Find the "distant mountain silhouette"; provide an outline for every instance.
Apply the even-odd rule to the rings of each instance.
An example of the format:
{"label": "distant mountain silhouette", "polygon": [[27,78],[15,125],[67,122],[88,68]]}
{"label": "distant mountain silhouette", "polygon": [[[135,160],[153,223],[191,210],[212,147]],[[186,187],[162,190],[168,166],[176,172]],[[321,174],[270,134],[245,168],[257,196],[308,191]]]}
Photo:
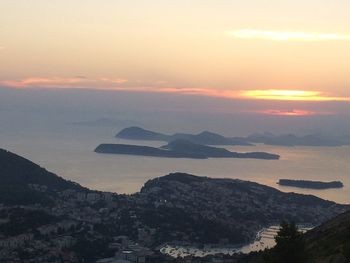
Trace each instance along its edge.
{"label": "distant mountain silhouette", "polygon": [[203,132],[194,135],[192,134],[181,133],[177,133],[171,136],[170,140],[178,139],[182,139],[190,141],[194,143],[208,145],[238,145],[245,146],[249,146],[253,145],[249,143],[244,139],[240,138],[231,138],[225,137],[221,135],[207,131],[203,131]]}
{"label": "distant mountain silhouette", "polygon": [[188,140],[194,143],[205,145],[229,145],[252,146],[253,144],[260,143],[268,145],[289,146],[309,146],[332,147],[347,145],[350,145],[350,136],[333,136],[311,135],[299,136],[292,134],[275,135],[271,133],[257,133],[249,135],[245,137],[227,137],[208,131],[204,131],[198,134],[176,133],[172,135],[168,135],[148,130],[138,127],[131,127],[123,129],[115,137],[130,140],[141,140],[164,141],[169,142],[178,139]]}
{"label": "distant mountain silhouette", "polygon": [[116,137],[124,139],[135,140],[144,140],[163,141],[167,141],[169,136],[159,133],[143,129],[144,128],[136,127],[131,127],[124,129],[117,134]]}
{"label": "distant mountain silhouette", "polygon": [[204,131],[198,134],[177,133],[173,135],[168,135],[152,131],[146,130],[142,128],[138,127],[130,127],[124,129],[117,134],[116,137],[119,138],[131,140],[141,140],[164,141],[169,142],[178,139],[182,139],[190,141],[194,143],[206,145],[238,145],[247,146],[252,145],[243,139],[239,138],[228,138],[218,134],[207,131]]}

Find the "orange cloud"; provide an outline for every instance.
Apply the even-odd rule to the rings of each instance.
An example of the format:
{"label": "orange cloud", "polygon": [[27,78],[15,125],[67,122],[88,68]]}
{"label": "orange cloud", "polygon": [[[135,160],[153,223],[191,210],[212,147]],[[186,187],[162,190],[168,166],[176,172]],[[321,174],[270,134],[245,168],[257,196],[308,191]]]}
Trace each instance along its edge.
{"label": "orange cloud", "polygon": [[317,91],[289,90],[252,90],[238,91],[218,89],[202,88],[177,88],[155,87],[115,87],[114,90],[141,92],[144,92],[175,93],[189,95],[197,95],[213,97],[217,97],[239,99],[246,99],[269,100],[294,101],[314,101],[318,102],[327,101],[350,101],[350,97],[337,97],[333,96]]}
{"label": "orange cloud", "polygon": [[170,84],[164,81],[154,83],[154,86],[140,86],[143,82],[133,82],[126,79],[116,78],[117,79],[101,77],[103,78],[90,79],[83,76],[78,76],[76,77],[67,78],[59,77],[52,77],[48,78],[42,77],[34,77],[17,80],[8,80],[0,81],[0,85],[8,87],[19,88],[71,88],[112,90],[119,91],[138,92],[161,93],[170,93],[188,95],[195,95],[211,97],[216,97],[232,99],[263,100],[297,101],[313,101],[317,102],[328,101],[350,101],[350,97],[338,97],[318,91],[296,90],[279,90],[275,89],[259,90],[240,90],[242,91],[224,89],[204,88],[178,88],[162,86],[162,84]]}
{"label": "orange cloud", "polygon": [[76,77],[68,77],[70,78],[62,77],[32,77],[24,79],[16,80],[8,80],[0,81],[0,85],[7,86],[5,87],[22,88],[30,87],[37,88],[100,88],[98,87],[105,88],[113,88],[117,84],[127,83],[127,79],[114,79],[106,78],[90,79],[83,76],[78,76]]}
{"label": "orange cloud", "polygon": [[162,93],[172,93],[188,95],[196,95],[213,97],[234,98],[238,98],[238,93],[237,91],[229,90],[213,89],[209,88],[181,88],[161,87],[115,87],[114,90],[124,91],[139,92],[146,92],[153,93],[151,92]]}

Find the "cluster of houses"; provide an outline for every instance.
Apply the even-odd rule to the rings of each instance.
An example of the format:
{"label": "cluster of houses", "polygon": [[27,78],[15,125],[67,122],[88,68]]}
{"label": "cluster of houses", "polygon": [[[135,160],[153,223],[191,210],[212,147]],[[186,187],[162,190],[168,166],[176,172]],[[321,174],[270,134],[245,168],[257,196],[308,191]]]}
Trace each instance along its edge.
{"label": "cluster of houses", "polygon": [[24,244],[33,240],[34,236],[32,233],[25,233],[27,234],[23,234],[8,238],[4,239],[0,239],[0,248],[13,249],[26,245]]}
{"label": "cluster of houses", "polygon": [[[50,258],[56,258],[66,254],[76,256],[76,248],[80,246],[86,235],[92,243],[97,240],[103,244],[103,253],[98,254],[102,257],[113,254],[113,256],[99,260],[98,263],[144,263],[153,262],[154,252],[158,253],[154,247],[161,242],[168,242],[162,237],[166,236],[170,240],[188,240],[193,237],[200,238],[197,232],[184,229],[173,229],[170,223],[174,221],[176,213],[163,213],[164,221],[154,224],[150,221],[155,211],[163,212],[184,211],[184,213],[215,222],[221,222],[240,230],[240,235],[248,240],[255,237],[256,231],[261,228],[258,218],[249,222],[245,220],[236,220],[232,213],[247,214],[258,216],[263,213],[270,215],[278,213],[296,216],[307,209],[316,211],[319,206],[309,206],[294,208],[293,203],[287,208],[283,202],[277,202],[271,198],[262,198],[267,196],[265,189],[257,186],[246,186],[239,182],[237,188],[232,186],[232,180],[226,183],[231,187],[227,187],[225,181],[217,185],[208,180],[190,185],[178,181],[160,182],[145,188],[139,193],[134,195],[117,195],[112,193],[95,191],[70,189],[56,192],[52,196],[57,197],[53,206],[32,205],[22,208],[37,210],[55,219],[33,229],[29,228],[20,235],[14,236],[0,236],[0,263],[2,251],[10,251],[9,256],[17,248],[24,248],[33,252],[33,258],[37,256],[35,251],[45,251],[38,256],[42,257],[40,262],[46,262]],[[36,191],[43,192],[48,191],[45,186],[30,184],[29,188]],[[216,242],[227,243],[232,242],[225,236],[218,237]],[[0,220],[0,225],[8,224],[9,217],[3,216]],[[321,209],[316,214],[320,216],[327,213]],[[198,262],[197,259],[186,259],[186,262]],[[128,236],[116,236],[122,234]]]}
{"label": "cluster of houses", "polygon": [[100,201],[104,201],[109,202],[113,201],[113,194],[109,192],[90,192],[92,191],[86,192],[77,191],[70,189],[64,191],[59,193],[63,198],[68,198],[76,200],[81,201],[81,202],[86,201],[90,203],[94,203]]}
{"label": "cluster of houses", "polygon": [[114,242],[108,246],[116,248],[116,254],[112,257],[106,258],[98,260],[97,263],[147,263],[151,262],[152,255],[154,254],[153,251],[146,247],[140,245],[131,241],[127,236],[119,236],[114,238]]}
{"label": "cluster of houses", "polygon": [[78,222],[71,220],[64,220],[55,224],[44,225],[40,227],[37,228],[38,231],[41,235],[46,236],[57,234],[60,232],[66,232],[70,230],[74,229],[78,226]]}

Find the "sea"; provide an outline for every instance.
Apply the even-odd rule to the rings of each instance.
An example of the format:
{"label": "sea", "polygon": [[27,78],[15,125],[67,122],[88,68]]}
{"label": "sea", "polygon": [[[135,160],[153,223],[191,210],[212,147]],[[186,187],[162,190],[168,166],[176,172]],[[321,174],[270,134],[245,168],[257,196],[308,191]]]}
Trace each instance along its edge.
{"label": "sea", "polygon": [[[280,226],[276,225],[274,225],[261,229],[257,234],[255,240],[251,242],[251,243],[233,246],[227,245],[211,245],[209,244],[196,247],[191,244],[165,244],[160,248],[160,252],[167,255],[171,256],[175,258],[182,258],[187,256],[204,257],[210,255],[221,254],[228,255],[232,255],[238,253],[242,253],[247,254],[251,252],[255,252],[276,246],[275,237],[280,229]],[[298,230],[304,233],[313,228],[309,226],[298,225]]]}
{"label": "sea", "polygon": [[[175,159],[121,155],[111,155],[94,153],[94,149],[101,143],[122,143],[155,146],[160,146],[166,144],[162,142],[138,141],[128,141],[115,138],[116,133],[126,127],[90,125],[82,123],[67,123],[53,127],[43,125],[39,126],[33,126],[29,123],[27,128],[0,128],[0,147],[9,150],[30,160],[66,179],[74,181],[84,186],[97,190],[131,194],[139,191],[147,180],[162,176],[174,172],[182,172],[215,178],[228,178],[252,181],[273,187],[285,192],[293,192],[313,195],[340,203],[350,204],[350,147],[289,147],[260,145],[252,146],[226,146],[228,150],[241,152],[260,151],[275,153],[281,156],[281,160],[227,159],[209,159],[205,160],[183,159]],[[325,181],[341,181],[345,186],[340,189],[316,190],[279,186],[277,183],[279,179],[295,179]]]}

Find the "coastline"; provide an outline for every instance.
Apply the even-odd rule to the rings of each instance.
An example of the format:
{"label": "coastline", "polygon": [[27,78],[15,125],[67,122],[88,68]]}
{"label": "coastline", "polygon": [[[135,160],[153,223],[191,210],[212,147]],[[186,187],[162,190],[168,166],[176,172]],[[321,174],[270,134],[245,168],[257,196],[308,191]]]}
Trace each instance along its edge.
{"label": "coastline", "polygon": [[[221,254],[228,255],[232,255],[241,253],[246,254],[268,248],[272,248],[275,244],[274,238],[281,227],[277,224],[273,224],[268,227],[264,227],[259,230],[256,235],[254,239],[249,242],[240,244],[229,244],[225,245],[211,244],[202,245],[198,244],[191,244],[187,242],[177,242],[167,243],[162,245],[156,248],[163,254],[165,254],[175,258],[183,258],[187,256],[203,257],[211,255]],[[314,228],[314,226],[302,224],[298,224],[299,230],[304,233]]]}

